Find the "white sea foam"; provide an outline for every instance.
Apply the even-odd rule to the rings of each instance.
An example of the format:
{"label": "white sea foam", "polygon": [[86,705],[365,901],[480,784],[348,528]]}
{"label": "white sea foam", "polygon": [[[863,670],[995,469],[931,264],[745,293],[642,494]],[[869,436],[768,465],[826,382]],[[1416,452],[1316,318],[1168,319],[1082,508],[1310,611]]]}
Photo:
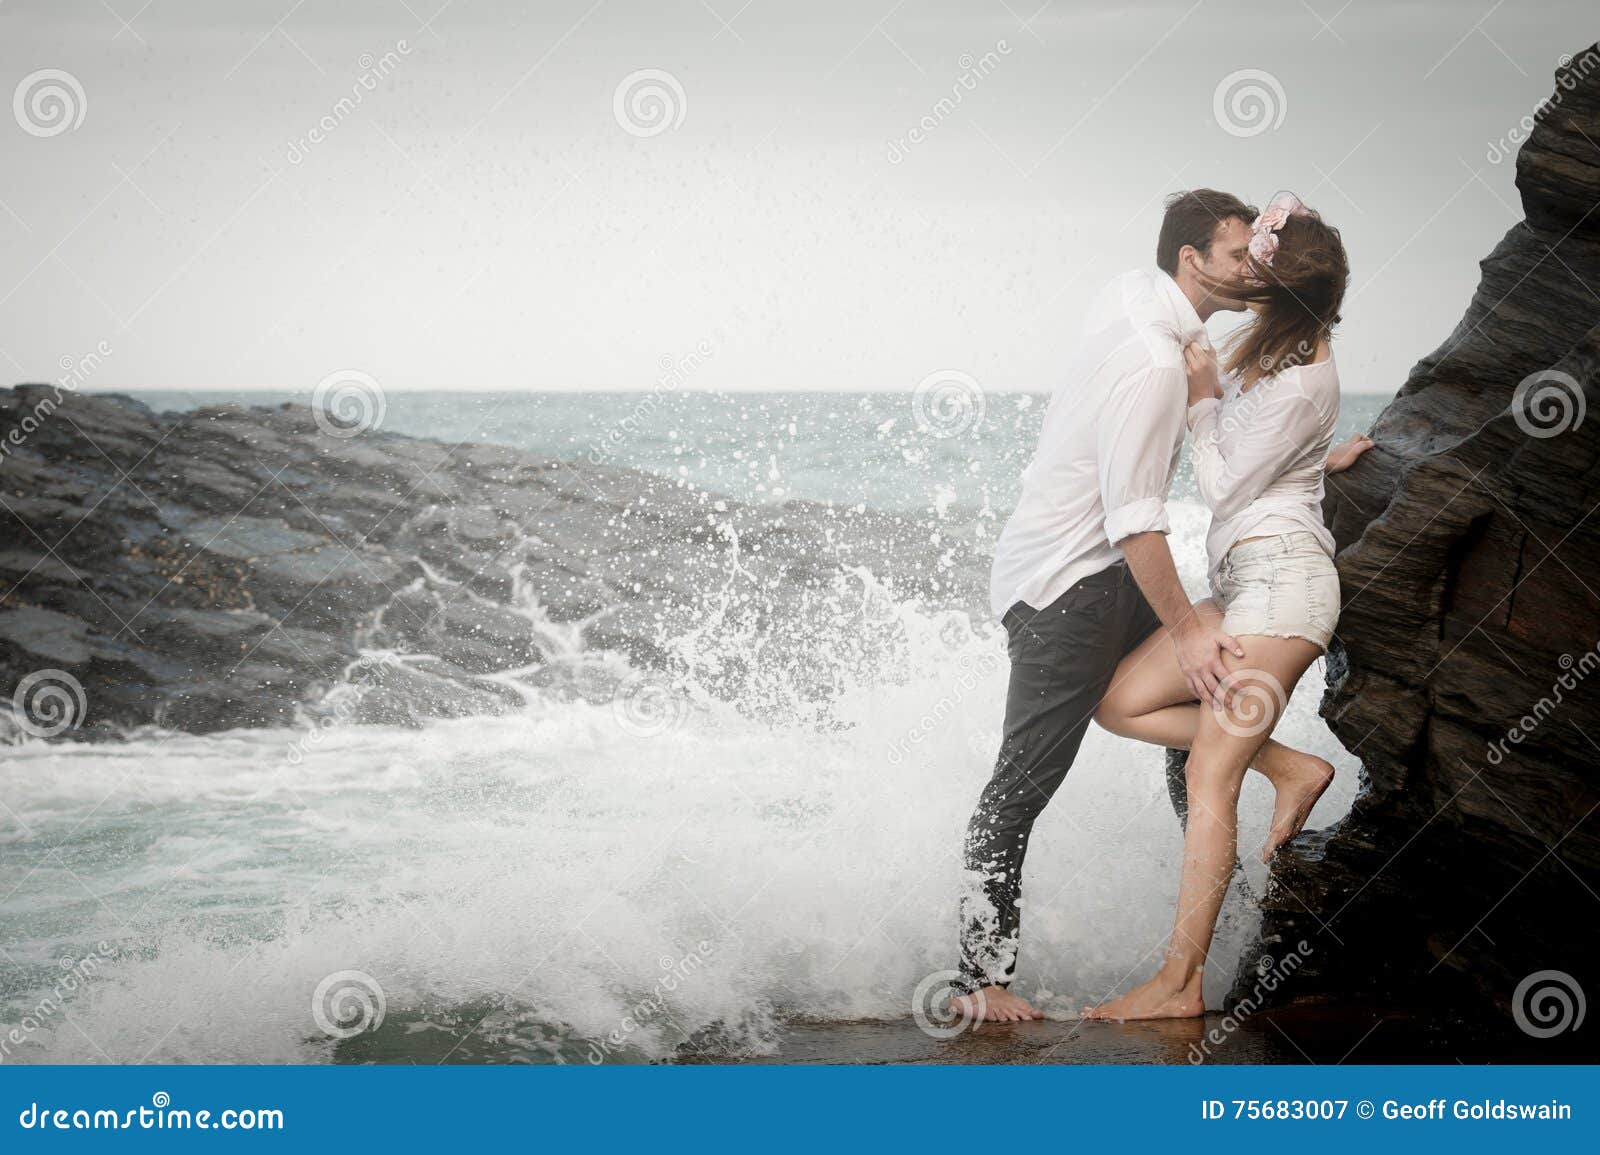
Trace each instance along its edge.
{"label": "white sea foam", "polygon": [[[516,714],[403,728],[337,728],[290,761],[299,730],[141,738],[123,745],[28,745],[0,763],[1,830],[10,894],[0,914],[7,951],[36,981],[11,980],[1,1017],[15,1022],[59,963],[106,939],[120,952],[4,1061],[305,1061],[331,1057],[335,1042],[316,1025],[310,1002],[319,982],[336,971],[363,971],[383,988],[394,1059],[420,1038],[445,1039],[427,1055],[584,1059],[590,1040],[621,1037],[624,1057],[666,1057],[685,1036],[720,1027],[724,1043],[762,1049],[778,1018],[906,1017],[919,980],[953,964],[961,834],[997,748],[1007,667],[999,633],[960,614],[890,605],[903,631],[900,673],[842,686],[824,720],[772,722],[703,698],[660,733],[626,723],[611,704],[537,696]],[[1166,797],[1160,753],[1092,731],[1068,780],[1036,828],[1027,865],[1020,991],[1062,1017],[1151,972],[1159,960],[1176,890],[1181,838]],[[1312,670],[1279,735],[1333,759],[1341,774],[1311,821],[1319,826],[1349,808],[1356,768],[1314,714],[1321,669]],[[1237,891],[1230,899],[1207,989],[1218,1000],[1255,919]],[[1270,787],[1253,775],[1244,794],[1241,845],[1257,892],[1265,869],[1249,862],[1270,816]],[[1174,542],[1190,589],[1200,589],[1202,509],[1178,506]],[[442,1027],[473,1028],[459,1050]]]}

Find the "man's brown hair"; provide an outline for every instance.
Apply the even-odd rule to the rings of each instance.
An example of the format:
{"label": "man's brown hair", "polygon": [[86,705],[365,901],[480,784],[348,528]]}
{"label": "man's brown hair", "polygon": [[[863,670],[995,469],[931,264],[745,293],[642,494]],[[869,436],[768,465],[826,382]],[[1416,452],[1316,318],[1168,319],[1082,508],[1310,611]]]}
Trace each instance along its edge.
{"label": "man's brown hair", "polygon": [[1248,227],[1258,215],[1258,211],[1231,194],[1211,189],[1195,189],[1176,193],[1168,198],[1157,247],[1156,260],[1158,267],[1169,275],[1177,274],[1179,253],[1185,245],[1191,246],[1208,257],[1216,228],[1231,218],[1241,219]]}

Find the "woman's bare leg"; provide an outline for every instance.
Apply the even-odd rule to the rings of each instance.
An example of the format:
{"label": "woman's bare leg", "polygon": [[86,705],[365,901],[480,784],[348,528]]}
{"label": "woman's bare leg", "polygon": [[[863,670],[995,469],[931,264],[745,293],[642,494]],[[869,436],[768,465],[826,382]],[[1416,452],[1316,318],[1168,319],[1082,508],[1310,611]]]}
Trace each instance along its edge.
{"label": "woman's bare leg", "polygon": [[1239,639],[1245,658],[1225,657],[1236,696],[1230,708],[1202,710],[1187,766],[1190,808],[1176,922],[1166,958],[1156,976],[1122,997],[1083,1012],[1086,1018],[1121,1020],[1170,1017],[1194,1017],[1203,1014],[1202,973],[1219,912],[1234,869],[1237,833],[1237,802],[1244,774],[1266,741],[1297,681],[1321,650],[1305,639],[1250,636]]}
{"label": "woman's bare leg", "polygon": [[[1177,664],[1175,654],[1163,631],[1156,631],[1122,661],[1094,718],[1098,725],[1114,734],[1172,748],[1190,749],[1200,725],[1202,711]],[[1334,778],[1334,767],[1326,760],[1267,739],[1250,764],[1273,783],[1276,793],[1274,815],[1259,855],[1266,863],[1284,842],[1300,833],[1314,806]],[[1213,601],[1200,602],[1195,609],[1217,626],[1223,614]]]}

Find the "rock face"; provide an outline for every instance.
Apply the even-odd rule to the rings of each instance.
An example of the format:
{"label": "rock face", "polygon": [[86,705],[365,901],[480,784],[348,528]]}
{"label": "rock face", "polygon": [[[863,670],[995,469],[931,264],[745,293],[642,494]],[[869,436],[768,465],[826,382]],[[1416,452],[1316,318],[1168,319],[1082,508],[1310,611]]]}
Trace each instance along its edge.
{"label": "rock face", "polygon": [[[943,572],[930,572],[927,530],[893,517],[795,502],[778,509],[747,507],[660,477],[602,465],[556,463],[496,445],[447,445],[338,423],[303,406],[215,408],[159,415],[127,397],[79,395],[38,384],[0,392],[0,671],[13,725],[44,736],[93,737],[148,723],[197,732],[294,722],[351,682],[361,691],[337,699],[344,720],[396,722],[501,711],[520,704],[530,686],[612,695],[627,663],[691,675],[696,689],[760,702],[750,683],[761,674],[727,645],[700,669],[684,637],[762,636],[764,664],[786,671],[782,696],[818,698],[849,649],[868,661],[875,639],[855,629],[829,640],[807,624],[859,614],[871,591],[847,579],[852,565],[909,576],[899,594],[949,600],[952,588],[979,592],[985,559],[952,543]],[[639,709],[663,707],[646,692]]]}
{"label": "rock face", "polygon": [[[1516,161],[1525,216],[1481,263],[1482,279],[1464,318],[1442,346],[1418,364],[1372,431],[1377,448],[1330,484],[1325,510],[1337,540],[1344,604],[1321,713],[1363,764],[1363,790],[1346,820],[1298,840],[1276,861],[1259,954],[1277,959],[1305,938],[1313,953],[1274,997],[1348,997],[1357,992],[1451,1005],[1459,1013],[1511,1027],[1513,1004],[1535,1026],[1560,1019],[1562,985],[1571,1021],[1575,987],[1600,998],[1600,643],[1600,100],[1599,45],[1557,73],[1557,89]],[[1245,999],[1256,982],[1257,961],[1246,955],[1233,996]],[[1568,977],[1536,979],[1517,996],[1524,978],[1553,969]]]}

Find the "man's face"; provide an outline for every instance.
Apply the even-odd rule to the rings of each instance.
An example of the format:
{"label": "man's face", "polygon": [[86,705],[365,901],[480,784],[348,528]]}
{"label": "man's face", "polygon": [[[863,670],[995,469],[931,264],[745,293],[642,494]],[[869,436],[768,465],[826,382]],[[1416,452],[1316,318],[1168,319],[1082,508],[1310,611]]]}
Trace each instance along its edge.
{"label": "man's face", "polygon": [[[1195,253],[1195,263],[1203,284],[1209,286],[1232,280],[1238,276],[1246,260],[1251,233],[1247,224],[1238,218],[1230,218],[1216,226],[1208,255]],[[1208,299],[1212,307],[1219,310],[1238,310],[1244,308],[1243,303],[1214,292]]]}

